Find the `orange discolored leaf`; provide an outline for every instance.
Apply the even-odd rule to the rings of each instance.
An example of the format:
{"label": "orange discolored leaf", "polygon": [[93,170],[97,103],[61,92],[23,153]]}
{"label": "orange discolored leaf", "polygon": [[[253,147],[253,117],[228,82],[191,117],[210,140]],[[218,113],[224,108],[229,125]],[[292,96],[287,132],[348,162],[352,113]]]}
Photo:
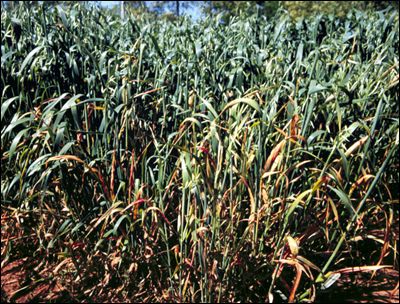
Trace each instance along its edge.
{"label": "orange discolored leaf", "polygon": [[296,271],[296,275],[294,283],[290,293],[289,299],[289,303],[293,303],[295,298],[296,292],[300,283],[302,274],[302,272],[301,268],[299,264],[295,264]]}
{"label": "orange discolored leaf", "polygon": [[111,199],[114,200],[115,198],[114,187],[115,179],[116,161],[116,150],[113,151],[112,160],[111,174],[110,183],[110,191]]}
{"label": "orange discolored leaf", "polygon": [[277,157],[284,146],[286,142],[285,138],[284,140],[283,140],[279,143],[278,144],[271,152],[264,166],[264,171],[268,171],[271,167],[271,166]]}
{"label": "orange discolored leaf", "polygon": [[290,122],[290,136],[292,137],[296,137],[297,135],[297,124],[299,120],[299,116],[298,114],[294,114]]}
{"label": "orange discolored leaf", "polygon": [[367,135],[356,142],[350,147],[346,150],[345,155],[347,157],[351,155],[353,153],[366,142],[369,136]]}
{"label": "orange discolored leaf", "polygon": [[368,174],[366,174],[359,178],[352,186],[349,192],[350,196],[351,195],[353,191],[361,185],[369,180],[374,178],[374,175]]}

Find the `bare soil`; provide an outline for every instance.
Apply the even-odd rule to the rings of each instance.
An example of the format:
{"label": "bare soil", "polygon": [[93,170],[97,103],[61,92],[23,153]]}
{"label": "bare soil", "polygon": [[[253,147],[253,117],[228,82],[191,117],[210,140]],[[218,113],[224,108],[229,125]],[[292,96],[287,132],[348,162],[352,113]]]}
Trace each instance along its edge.
{"label": "bare soil", "polygon": [[[12,302],[17,303],[37,302],[64,303],[85,302],[78,300],[70,290],[66,286],[62,286],[58,280],[53,278],[51,270],[47,268],[39,272],[36,270],[39,263],[38,259],[24,258],[7,263],[1,270],[1,303],[8,303]],[[376,274],[371,278],[372,273],[349,273],[343,274],[335,284],[323,293],[319,294],[317,298],[318,302],[331,303],[336,303],[340,302],[349,303],[399,303],[399,272],[392,269],[383,269],[376,272]]]}
{"label": "bare soil", "polygon": [[38,265],[38,261],[33,259],[24,258],[9,263],[1,269],[1,302],[7,303],[11,302],[16,303],[41,302],[51,302],[49,303],[61,302],[66,303],[77,302],[73,295],[60,285],[58,281],[53,279],[51,273],[47,270],[39,272],[34,269]]}

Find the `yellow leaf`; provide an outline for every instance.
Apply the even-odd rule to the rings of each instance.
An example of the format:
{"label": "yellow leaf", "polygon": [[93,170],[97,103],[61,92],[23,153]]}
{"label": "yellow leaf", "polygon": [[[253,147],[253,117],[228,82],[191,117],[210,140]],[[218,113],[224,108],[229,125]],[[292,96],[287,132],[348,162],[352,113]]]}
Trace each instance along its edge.
{"label": "yellow leaf", "polygon": [[288,244],[291,252],[294,257],[296,257],[298,254],[299,248],[297,243],[295,239],[294,239],[290,236],[288,236],[287,239]]}

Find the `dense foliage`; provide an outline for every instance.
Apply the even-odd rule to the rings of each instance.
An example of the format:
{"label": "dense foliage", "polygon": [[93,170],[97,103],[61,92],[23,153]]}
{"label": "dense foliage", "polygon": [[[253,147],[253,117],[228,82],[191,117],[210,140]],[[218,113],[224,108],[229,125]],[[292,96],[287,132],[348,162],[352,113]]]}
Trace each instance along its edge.
{"label": "dense foliage", "polygon": [[194,23],[186,19],[170,21],[126,14],[126,21],[95,8],[88,9],[78,4],[66,9],[18,6],[12,10],[2,10],[1,21],[1,164],[2,234],[2,257],[5,262],[28,253],[43,259],[43,265],[57,265],[55,275],[66,281],[77,280],[77,299],[89,299],[117,287],[121,298],[132,301],[243,301],[318,300],[319,292],[329,287],[326,280],[350,266],[362,266],[364,270],[379,269],[378,265],[390,265],[398,270],[398,247],[393,224],[398,217],[399,65],[399,12],[390,9],[374,13],[351,11],[343,21],[324,15],[295,22],[283,11],[271,20],[255,16],[230,18],[228,24],[221,23],[217,16]]}

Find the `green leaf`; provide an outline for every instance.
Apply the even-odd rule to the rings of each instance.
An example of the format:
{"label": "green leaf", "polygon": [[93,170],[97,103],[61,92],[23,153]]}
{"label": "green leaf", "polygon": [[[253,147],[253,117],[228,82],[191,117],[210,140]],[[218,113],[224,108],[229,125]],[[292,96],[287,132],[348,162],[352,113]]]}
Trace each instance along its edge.
{"label": "green leaf", "polygon": [[247,98],[240,98],[235,100],[234,100],[228,103],[223,109],[221,113],[228,109],[229,108],[240,103],[242,103],[246,104],[250,106],[258,112],[260,112],[260,107],[258,103],[254,100]]}
{"label": "green leaf", "polygon": [[356,215],[358,216],[356,211],[353,206],[349,198],[346,193],[345,193],[341,190],[333,187],[330,185],[328,185],[329,188],[336,193],[340,200],[351,213],[352,215]]}
{"label": "green leaf", "polygon": [[11,144],[11,146],[9,152],[9,159],[11,159],[15,152],[16,148],[20,141],[22,137],[24,137],[26,134],[30,129],[28,127],[27,129],[21,130],[13,140]]}
{"label": "green leaf", "polygon": [[12,102],[20,98],[20,96],[15,96],[17,97],[13,97],[7,100],[3,103],[2,102],[1,109],[1,120],[3,120],[3,117],[6,112],[8,109],[8,108]]}
{"label": "green leaf", "polygon": [[309,95],[311,95],[322,91],[327,90],[327,87],[325,87],[319,84],[317,84],[315,80],[312,80],[309,87],[308,94]]}
{"label": "green leaf", "polygon": [[124,219],[127,219],[129,223],[131,222],[130,219],[129,215],[124,214],[126,215],[121,216],[118,220],[114,226],[113,230],[113,234],[116,235],[117,235],[117,232],[118,228]]}
{"label": "green leaf", "polygon": [[289,208],[286,212],[285,217],[285,221],[284,219],[285,224],[287,224],[289,220],[289,218],[292,214],[299,204],[303,199],[306,195],[310,195],[312,193],[312,189],[310,189],[303,192],[299,195],[296,198],[293,203],[292,202]]}
{"label": "green leaf", "polygon": [[34,56],[44,48],[43,46],[39,46],[35,48],[28,54],[28,55],[24,60],[22,64],[19,73],[18,71],[18,76],[21,76],[25,68],[31,61],[33,57]]}

